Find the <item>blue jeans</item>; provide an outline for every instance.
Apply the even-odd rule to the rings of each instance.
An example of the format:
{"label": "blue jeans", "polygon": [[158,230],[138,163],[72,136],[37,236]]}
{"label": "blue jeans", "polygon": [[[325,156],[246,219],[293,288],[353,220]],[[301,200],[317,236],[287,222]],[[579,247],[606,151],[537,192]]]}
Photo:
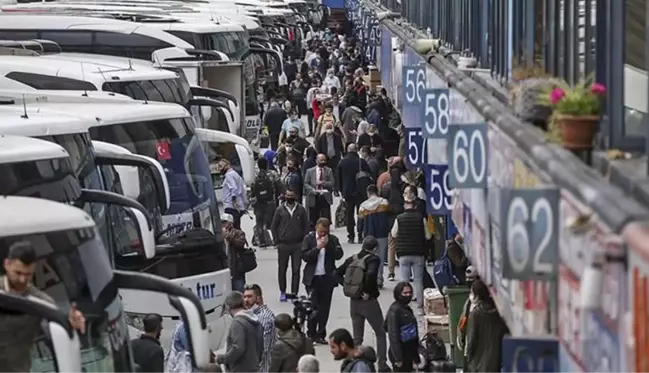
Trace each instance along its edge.
{"label": "blue jeans", "polygon": [[383,238],[377,238],[378,247],[376,252],[380,259],[380,264],[378,270],[378,284],[382,286],[384,280],[383,275],[384,268],[384,263],[387,259],[388,243],[388,238],[387,237]]}
{"label": "blue jeans", "polygon": [[231,278],[232,286],[232,291],[238,291],[243,293],[245,284],[246,283],[245,274],[237,276]]}
{"label": "blue jeans", "polygon": [[414,294],[417,299],[418,308],[423,308],[423,279],[425,267],[425,257],[421,256],[402,256],[398,258],[401,274],[402,281],[408,281],[412,273],[413,279]]}

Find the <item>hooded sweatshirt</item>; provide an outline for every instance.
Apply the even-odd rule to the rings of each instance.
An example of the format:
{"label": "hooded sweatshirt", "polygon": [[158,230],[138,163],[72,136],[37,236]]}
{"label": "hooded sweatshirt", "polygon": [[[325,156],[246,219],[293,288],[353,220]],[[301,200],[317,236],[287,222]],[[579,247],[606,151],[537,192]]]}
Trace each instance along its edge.
{"label": "hooded sweatshirt", "polygon": [[370,197],[360,205],[359,212],[359,216],[364,219],[363,232],[364,236],[372,235],[376,238],[387,238],[390,230],[388,211],[389,213],[389,205],[386,199],[375,195]]}
{"label": "hooded sweatshirt", "polygon": [[241,310],[234,316],[227,338],[227,350],[225,354],[220,357],[219,362],[225,364],[228,372],[255,372],[259,370],[263,349],[263,330],[258,318],[253,312],[246,310]]}
{"label": "hooded sweatshirt", "polygon": [[376,351],[370,346],[359,346],[359,355],[353,358],[349,357],[342,361],[340,372],[376,372],[375,363],[377,360]]}
{"label": "hooded sweatshirt", "polygon": [[269,372],[296,372],[298,361],[304,354],[316,354],[312,342],[302,333],[294,329],[286,331],[279,331],[277,341],[271,351],[271,360]]}

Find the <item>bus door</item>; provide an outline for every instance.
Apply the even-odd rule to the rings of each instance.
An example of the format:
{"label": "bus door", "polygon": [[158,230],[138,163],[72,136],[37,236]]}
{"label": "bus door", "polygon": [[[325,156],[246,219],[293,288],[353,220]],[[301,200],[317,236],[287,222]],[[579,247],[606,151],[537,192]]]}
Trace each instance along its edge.
{"label": "bus door", "polygon": [[224,175],[216,172],[216,165],[219,159],[227,159],[230,163],[231,167],[242,177],[246,186],[250,186],[254,181],[254,158],[252,152],[242,144],[238,144],[225,138],[225,136],[217,131],[201,129],[197,129],[196,134],[203,146],[208,159],[212,177],[216,197],[219,202],[222,202],[222,187]]}

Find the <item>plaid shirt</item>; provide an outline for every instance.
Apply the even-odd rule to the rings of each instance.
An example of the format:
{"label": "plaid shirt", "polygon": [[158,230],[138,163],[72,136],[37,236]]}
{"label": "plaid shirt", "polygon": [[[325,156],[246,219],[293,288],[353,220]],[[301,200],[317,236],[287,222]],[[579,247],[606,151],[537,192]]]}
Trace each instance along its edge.
{"label": "plaid shirt", "polygon": [[259,372],[268,372],[270,365],[271,355],[271,351],[276,341],[277,337],[274,323],[275,317],[274,313],[265,305],[255,308],[253,312],[259,319],[259,321],[263,329],[263,337],[264,345],[260,369]]}

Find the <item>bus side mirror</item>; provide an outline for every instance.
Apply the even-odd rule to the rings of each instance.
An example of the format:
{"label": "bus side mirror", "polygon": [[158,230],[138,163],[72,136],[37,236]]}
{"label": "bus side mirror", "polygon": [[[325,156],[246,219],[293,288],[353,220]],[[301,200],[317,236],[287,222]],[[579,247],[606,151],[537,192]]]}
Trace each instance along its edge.
{"label": "bus side mirror", "polygon": [[137,272],[114,270],[114,281],[120,292],[125,312],[141,314],[147,314],[154,310],[164,318],[179,314],[181,320],[184,324],[193,364],[196,368],[203,367],[210,363],[209,334],[205,312],[198,297],[190,290],[166,279],[152,274]]}
{"label": "bus side mirror", "polygon": [[148,212],[144,206],[135,200],[112,192],[97,190],[83,189],[79,201],[81,204],[90,203],[97,203],[120,206],[124,208],[126,213],[137,226],[138,234],[142,248],[147,258],[152,258],[155,254],[156,250],[155,245],[155,227]]}
{"label": "bus side mirror", "polygon": [[34,297],[27,297],[14,295],[4,292],[0,292],[0,313],[23,314],[34,316],[46,321],[57,371],[62,372],[81,372],[80,342],[77,334],[68,321],[68,315],[56,306],[47,302]]}
{"label": "bus side mirror", "polygon": [[[162,165],[156,160],[146,156],[135,154],[109,154],[105,152],[98,153],[95,158],[98,165],[109,165],[114,166],[119,175],[123,190],[126,196],[137,200],[143,192],[146,193],[148,185],[145,183],[141,183],[142,179],[150,179],[153,185],[156,200],[160,209],[159,214],[165,215],[170,205],[170,196],[169,185]],[[136,167],[138,172],[122,172],[121,170],[131,167]],[[127,195],[127,190],[131,193],[135,195]],[[118,169],[117,166],[126,166]],[[140,178],[140,173],[145,176]],[[149,211],[151,214],[155,211]]]}

